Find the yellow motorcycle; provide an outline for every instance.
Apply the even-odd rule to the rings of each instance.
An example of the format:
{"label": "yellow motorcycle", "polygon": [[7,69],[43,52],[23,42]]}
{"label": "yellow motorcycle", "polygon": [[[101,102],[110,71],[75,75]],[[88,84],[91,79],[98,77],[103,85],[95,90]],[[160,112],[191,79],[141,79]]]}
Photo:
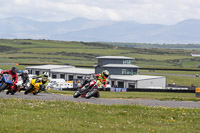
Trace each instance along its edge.
{"label": "yellow motorcycle", "polygon": [[33,93],[33,95],[37,95],[41,90],[41,87],[39,87],[43,85],[43,84],[41,80],[37,79],[32,79],[30,85],[26,91],[24,93],[25,95],[29,93]]}

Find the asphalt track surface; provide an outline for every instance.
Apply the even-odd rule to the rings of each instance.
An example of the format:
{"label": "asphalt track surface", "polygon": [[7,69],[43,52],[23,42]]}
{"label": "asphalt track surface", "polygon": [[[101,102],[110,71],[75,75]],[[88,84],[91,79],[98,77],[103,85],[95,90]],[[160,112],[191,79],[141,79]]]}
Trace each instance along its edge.
{"label": "asphalt track surface", "polygon": [[73,98],[73,96],[69,95],[56,94],[46,93],[40,93],[37,95],[30,94],[24,95],[24,93],[22,92],[16,92],[16,94],[14,95],[6,95],[6,92],[1,92],[0,94],[0,98],[9,99],[28,99],[35,100],[54,101],[69,101],[81,103],[97,104],[108,105],[138,105],[156,107],[161,107],[180,108],[195,108],[200,109],[200,102],[188,101],[161,101],[157,100],[141,99],[115,99],[97,98],[93,98],[93,97],[89,99],[81,98]]}

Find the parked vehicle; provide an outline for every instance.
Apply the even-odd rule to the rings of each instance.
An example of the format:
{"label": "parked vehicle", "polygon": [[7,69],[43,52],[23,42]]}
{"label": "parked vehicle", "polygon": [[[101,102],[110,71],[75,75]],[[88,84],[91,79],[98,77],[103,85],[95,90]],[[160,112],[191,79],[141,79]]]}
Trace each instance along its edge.
{"label": "parked vehicle", "polygon": [[25,95],[29,93],[33,93],[33,95],[36,95],[44,89],[43,87],[41,90],[40,86],[42,85],[42,81],[37,79],[32,79],[29,87],[28,88],[24,93]]}
{"label": "parked vehicle", "polygon": [[88,99],[92,97],[96,97],[96,98],[100,97],[99,89],[97,84],[96,81],[92,80],[92,81],[88,83],[83,86],[78,88],[78,90],[74,93],[73,97],[76,98],[80,97],[78,96],[84,97]]}
{"label": "parked vehicle", "polygon": [[64,88],[73,88],[73,84],[72,83],[68,83],[63,79],[51,79],[47,87],[48,88],[56,90],[62,90]]}

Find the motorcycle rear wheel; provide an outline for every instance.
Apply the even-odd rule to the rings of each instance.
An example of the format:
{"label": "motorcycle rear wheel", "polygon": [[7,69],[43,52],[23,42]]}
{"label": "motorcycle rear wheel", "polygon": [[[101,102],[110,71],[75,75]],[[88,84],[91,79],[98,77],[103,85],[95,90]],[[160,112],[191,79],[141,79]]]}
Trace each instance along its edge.
{"label": "motorcycle rear wheel", "polygon": [[95,98],[99,98],[100,97],[100,93],[98,91],[94,96]]}
{"label": "motorcycle rear wheel", "polygon": [[11,94],[11,90],[9,90],[6,92],[7,96],[10,92]]}
{"label": "motorcycle rear wheel", "polygon": [[95,89],[87,93],[85,98],[88,99],[95,95],[97,93],[97,89]]}

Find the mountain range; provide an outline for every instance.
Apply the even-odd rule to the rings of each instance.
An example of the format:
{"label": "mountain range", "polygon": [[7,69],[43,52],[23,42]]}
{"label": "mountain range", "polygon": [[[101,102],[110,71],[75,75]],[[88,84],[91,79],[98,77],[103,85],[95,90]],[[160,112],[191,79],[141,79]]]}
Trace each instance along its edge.
{"label": "mountain range", "polygon": [[144,24],[134,21],[115,21],[93,20],[79,17],[73,19],[60,22],[44,22],[36,21],[29,19],[21,17],[13,17],[9,18],[0,18],[0,38],[3,39],[47,39],[51,40],[74,41],[101,42],[119,42],[142,43],[156,43],[161,44],[165,43],[176,44],[180,43],[185,44],[191,43],[196,44],[200,43],[200,20],[196,19],[190,19],[179,22],[173,25],[149,24]]}

